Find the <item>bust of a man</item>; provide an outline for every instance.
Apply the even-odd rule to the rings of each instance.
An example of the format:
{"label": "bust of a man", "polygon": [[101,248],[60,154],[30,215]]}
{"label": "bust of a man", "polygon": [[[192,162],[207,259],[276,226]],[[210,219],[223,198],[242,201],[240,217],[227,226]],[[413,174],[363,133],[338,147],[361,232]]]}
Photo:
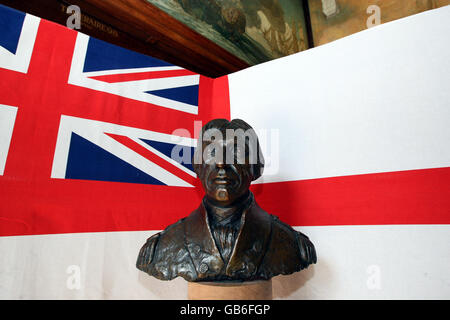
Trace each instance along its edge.
{"label": "bust of a man", "polygon": [[216,119],[207,123],[202,129],[194,157],[194,170],[201,181],[205,194],[200,206],[188,216],[169,226],[165,230],[150,237],[140,250],[136,265],[138,269],[162,280],[171,280],[179,275],[188,281],[241,281],[266,280],[280,274],[290,274],[301,270],[316,262],[316,254],[314,246],[307,237],[279,220],[276,216],[269,214],[259,207],[249,189],[251,182],[262,176],[264,161],[256,134],[247,123],[239,119],[230,120]]}

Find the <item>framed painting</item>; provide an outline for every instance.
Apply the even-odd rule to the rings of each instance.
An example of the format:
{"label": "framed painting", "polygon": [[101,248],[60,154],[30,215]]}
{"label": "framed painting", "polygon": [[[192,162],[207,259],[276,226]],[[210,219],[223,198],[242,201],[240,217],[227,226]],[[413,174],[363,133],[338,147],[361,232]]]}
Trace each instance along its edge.
{"label": "framed painting", "polygon": [[313,41],[315,46],[324,44],[366,29],[371,26],[388,22],[428,10],[450,4],[450,0],[409,0],[405,1],[395,0],[308,0],[309,5],[311,25],[313,36]]}
{"label": "framed painting", "polygon": [[253,65],[308,49],[311,43],[308,38],[308,24],[306,14],[308,13],[306,0],[253,0],[249,1],[235,0],[146,0],[185,25],[249,64]]}

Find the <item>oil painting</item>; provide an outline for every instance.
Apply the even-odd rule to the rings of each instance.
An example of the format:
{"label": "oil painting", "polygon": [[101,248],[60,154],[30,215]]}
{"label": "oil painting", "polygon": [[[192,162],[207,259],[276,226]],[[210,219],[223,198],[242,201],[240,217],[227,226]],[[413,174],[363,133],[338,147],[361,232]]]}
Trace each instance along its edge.
{"label": "oil painting", "polygon": [[388,22],[442,6],[450,4],[450,0],[410,0],[406,1],[394,0],[308,0],[309,7],[314,46],[321,45],[338,39],[363,30],[367,29],[367,21],[374,12],[370,10],[369,6],[376,6],[379,13],[379,20],[380,24]]}
{"label": "oil painting", "polygon": [[241,0],[146,0],[189,27],[249,64],[253,65],[308,49],[308,45],[304,7],[303,0],[255,0],[249,1]]}

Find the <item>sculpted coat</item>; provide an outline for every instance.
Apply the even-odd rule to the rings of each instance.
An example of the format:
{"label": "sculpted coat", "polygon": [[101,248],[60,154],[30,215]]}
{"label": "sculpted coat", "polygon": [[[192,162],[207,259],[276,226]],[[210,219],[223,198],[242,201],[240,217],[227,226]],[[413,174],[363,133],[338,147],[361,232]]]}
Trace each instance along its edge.
{"label": "sculpted coat", "polygon": [[[299,271],[316,262],[316,253],[313,245],[305,235],[296,231],[276,217],[267,213],[253,200],[249,208],[243,212],[241,219],[241,227],[229,262],[225,264],[220,254],[210,230],[207,212],[203,203],[187,217],[170,226],[163,231],[150,237],[140,251],[137,263],[137,268],[161,280],[171,280],[179,275],[188,281],[230,281],[243,279],[250,280],[268,279],[279,274],[288,274]],[[178,236],[183,233],[183,237]]]}

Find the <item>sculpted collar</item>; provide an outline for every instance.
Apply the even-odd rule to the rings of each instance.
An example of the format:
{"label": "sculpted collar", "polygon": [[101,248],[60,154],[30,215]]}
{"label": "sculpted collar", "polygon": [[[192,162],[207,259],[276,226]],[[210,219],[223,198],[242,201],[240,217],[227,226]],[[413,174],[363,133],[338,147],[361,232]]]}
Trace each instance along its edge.
{"label": "sculpted collar", "polygon": [[236,223],[241,217],[242,213],[250,208],[254,201],[254,195],[249,190],[247,197],[244,201],[241,201],[238,205],[226,207],[222,207],[215,205],[209,201],[206,196],[203,199],[203,204],[208,214],[212,225],[230,225]]}
{"label": "sculpted collar", "polygon": [[226,263],[222,258],[214,241],[210,226],[208,222],[206,209],[203,201],[198,209],[193,212],[186,220],[184,225],[185,239],[185,243],[197,271],[199,280],[206,279],[218,279],[218,275],[223,275],[232,278],[246,277],[251,278],[255,273],[260,263],[270,238],[271,228],[271,222],[268,214],[264,214],[254,200],[252,193],[248,205],[246,202],[245,210],[242,211],[241,222],[238,235],[229,261]]}

